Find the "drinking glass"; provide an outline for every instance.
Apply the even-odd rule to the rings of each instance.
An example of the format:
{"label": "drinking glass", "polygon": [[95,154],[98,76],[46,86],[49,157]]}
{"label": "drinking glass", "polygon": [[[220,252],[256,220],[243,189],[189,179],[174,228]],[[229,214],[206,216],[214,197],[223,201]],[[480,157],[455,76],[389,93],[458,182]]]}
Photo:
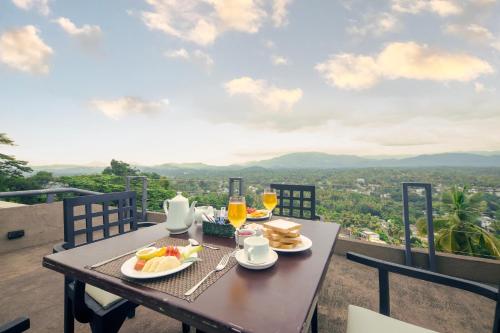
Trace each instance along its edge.
{"label": "drinking glass", "polygon": [[269,211],[269,220],[271,220],[273,210],[277,205],[277,195],[275,190],[273,189],[265,189],[263,194],[262,195],[262,199],[264,207]]}
{"label": "drinking glass", "polygon": [[[241,196],[234,196],[229,198],[228,213],[228,219],[230,223],[236,230],[237,235],[239,235],[240,229],[242,225],[246,222],[246,218],[247,214],[246,208],[245,197]],[[237,240],[239,238],[235,237],[236,243],[236,248],[239,248]]]}

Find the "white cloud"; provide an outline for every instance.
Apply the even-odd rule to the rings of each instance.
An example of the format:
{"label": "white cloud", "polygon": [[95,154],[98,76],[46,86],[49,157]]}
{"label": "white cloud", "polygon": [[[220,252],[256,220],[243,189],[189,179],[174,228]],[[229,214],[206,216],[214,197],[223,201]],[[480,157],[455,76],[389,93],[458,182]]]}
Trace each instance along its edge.
{"label": "white cloud", "polygon": [[362,89],[371,87],[379,80],[379,70],[375,59],[370,56],[359,56],[345,53],[332,56],[325,62],[317,64],[315,68],[330,85],[336,86],[342,89]]}
{"label": "white cloud", "polygon": [[361,24],[357,23],[352,25],[347,28],[347,32],[351,34],[356,35],[364,36],[370,34],[377,36],[396,30],[398,23],[398,19],[393,15],[389,13],[384,12],[376,15],[369,15],[364,17],[364,22]]}
{"label": "white cloud", "polygon": [[478,82],[474,82],[474,87],[475,91],[479,93],[484,91],[485,89],[484,85],[483,84]]}
{"label": "white cloud", "polygon": [[167,57],[170,58],[190,59],[190,56],[187,50],[183,48],[180,49],[167,51],[163,54]]}
{"label": "white cloud", "polygon": [[445,26],[445,33],[463,36],[469,39],[480,41],[484,41],[489,40],[494,38],[492,33],[486,28],[477,24],[462,25],[454,24],[450,24]]}
{"label": "white cloud", "polygon": [[[168,35],[205,46],[213,43],[220,34],[229,31],[235,31],[253,34],[259,31],[262,25],[269,16],[264,1],[257,0],[145,0],[151,6],[151,10],[142,12],[142,19],[149,29],[160,31]],[[274,0],[271,17],[277,27],[286,24],[287,13],[286,6],[290,0]]]}
{"label": "white cloud", "polygon": [[474,91],[478,93],[488,92],[490,93],[495,92],[495,88],[489,88],[487,87],[483,84],[479,82],[474,82]]}
{"label": "white cloud", "polygon": [[184,48],[179,49],[166,51],[164,55],[169,58],[188,60],[191,60],[202,65],[207,69],[210,69],[214,65],[214,61],[212,57],[208,54],[198,49],[190,53]]}
{"label": "white cloud", "polygon": [[282,89],[268,83],[264,80],[258,80],[248,77],[242,77],[226,82],[224,86],[226,90],[231,96],[238,95],[246,95],[266,107],[271,111],[291,111],[294,105],[302,98],[303,94],[302,90],[300,88],[292,89]]}
{"label": "white cloud", "polygon": [[414,42],[390,43],[378,54],[373,56],[349,54],[345,53],[331,56],[327,61],[317,64],[315,68],[329,84],[344,89],[367,89],[383,79],[407,79],[441,81],[471,81],[483,74],[493,73],[493,69],[488,62],[476,57],[463,53],[452,53],[431,48],[425,44],[418,44]]}
{"label": "white cloud", "polygon": [[456,0],[392,0],[392,5],[391,7],[394,11],[413,14],[417,14],[421,12],[426,11],[432,12],[444,17],[452,15],[457,15],[462,13],[463,9],[460,5]]}
{"label": "white cloud", "polygon": [[136,97],[125,96],[114,100],[91,100],[90,105],[97,109],[109,118],[116,120],[123,118],[125,116],[133,114],[143,114],[147,115],[159,112],[165,108],[170,102],[166,99],[158,101],[146,101],[140,98]]}
{"label": "white cloud", "polygon": [[70,19],[64,17],[60,17],[52,21],[59,25],[64,31],[70,35],[78,37],[95,38],[100,37],[101,33],[101,28],[96,25],[90,25],[86,24],[78,28]]}
{"label": "white cloud", "polygon": [[93,53],[99,49],[101,40],[102,33],[101,28],[97,25],[93,25],[85,24],[79,27],[73,22],[69,19],[65,17],[60,17],[51,21],[60,26],[68,35],[77,40],[80,44],[85,50]]}
{"label": "white cloud", "polygon": [[488,45],[497,50],[500,51],[500,38],[496,38],[490,30],[483,26],[476,24],[461,25],[457,24],[449,24],[444,27],[445,32],[473,42]]}
{"label": "white cloud", "polygon": [[48,61],[53,52],[52,48],[45,43],[38,34],[39,30],[31,25],[20,28],[12,29],[5,32],[0,36],[0,61],[11,67],[24,72],[43,74],[49,73],[49,66]]}
{"label": "white cloud", "polygon": [[291,0],[274,0],[273,4],[272,13],[272,18],[273,22],[276,27],[280,27],[288,24],[287,15],[288,15],[287,6],[293,1]]}
{"label": "white cloud", "polygon": [[13,4],[19,8],[25,10],[31,10],[32,8],[36,8],[40,14],[44,15],[45,16],[49,15],[50,11],[49,4],[49,0],[12,0]]}
{"label": "white cloud", "polygon": [[224,30],[233,30],[250,33],[255,33],[258,31],[263,20],[267,14],[263,9],[260,1],[252,0],[242,0],[238,1],[230,0],[218,0],[213,2],[214,8],[220,22]]}
{"label": "white cloud", "polygon": [[289,65],[289,60],[285,57],[277,55],[272,55],[271,58],[272,63],[277,66],[284,65]]}
{"label": "white cloud", "polygon": [[194,58],[199,60],[201,63],[207,67],[210,67],[214,65],[214,61],[212,57],[208,54],[200,50],[195,50],[193,53]]}

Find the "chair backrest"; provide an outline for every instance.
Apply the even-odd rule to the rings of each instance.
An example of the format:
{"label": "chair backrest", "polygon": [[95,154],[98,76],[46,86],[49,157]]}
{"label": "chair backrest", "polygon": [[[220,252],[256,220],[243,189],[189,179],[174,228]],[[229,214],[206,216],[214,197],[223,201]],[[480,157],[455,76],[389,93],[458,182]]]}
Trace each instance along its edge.
{"label": "chair backrest", "polygon": [[468,291],[488,298],[496,302],[495,314],[493,328],[493,333],[500,333],[500,294],[498,289],[487,285],[476,282],[458,278],[413,267],[401,265],[373,258],[355,253],[347,252],[347,259],[378,269],[379,275],[379,312],[390,317],[390,305],[389,282],[388,272],[390,272],[410,277],[451,287]]}
{"label": "chair backrest", "polygon": [[[136,193],[132,191],[103,194],[69,198],[63,199],[64,215],[64,236],[65,248],[70,248],[110,237],[132,231],[137,230],[137,220]],[[95,233],[102,230],[102,234]]]}
{"label": "chair backrest", "polygon": [[271,189],[275,189],[277,194],[278,203],[273,214],[280,216],[295,217],[314,220],[317,219],[316,212],[315,186],[309,185],[272,184],[270,184]]}

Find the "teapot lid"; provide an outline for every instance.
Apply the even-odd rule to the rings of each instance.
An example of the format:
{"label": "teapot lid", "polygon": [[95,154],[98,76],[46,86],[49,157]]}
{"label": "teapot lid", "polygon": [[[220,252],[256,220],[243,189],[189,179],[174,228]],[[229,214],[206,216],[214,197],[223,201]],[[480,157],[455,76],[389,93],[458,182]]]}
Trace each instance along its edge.
{"label": "teapot lid", "polygon": [[175,197],[170,200],[170,201],[175,202],[185,202],[189,200],[183,196],[182,197],[182,192],[179,191]]}

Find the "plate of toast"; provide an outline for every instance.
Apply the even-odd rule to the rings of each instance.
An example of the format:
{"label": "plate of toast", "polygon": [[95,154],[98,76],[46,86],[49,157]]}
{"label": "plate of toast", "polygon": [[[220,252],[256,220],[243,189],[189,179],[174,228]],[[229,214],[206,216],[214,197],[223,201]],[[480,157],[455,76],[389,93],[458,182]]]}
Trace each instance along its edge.
{"label": "plate of toast", "polygon": [[301,224],[281,219],[279,219],[263,223],[263,236],[269,240],[270,247],[274,250],[280,252],[302,252],[312,247],[312,241],[308,238],[300,233]]}

